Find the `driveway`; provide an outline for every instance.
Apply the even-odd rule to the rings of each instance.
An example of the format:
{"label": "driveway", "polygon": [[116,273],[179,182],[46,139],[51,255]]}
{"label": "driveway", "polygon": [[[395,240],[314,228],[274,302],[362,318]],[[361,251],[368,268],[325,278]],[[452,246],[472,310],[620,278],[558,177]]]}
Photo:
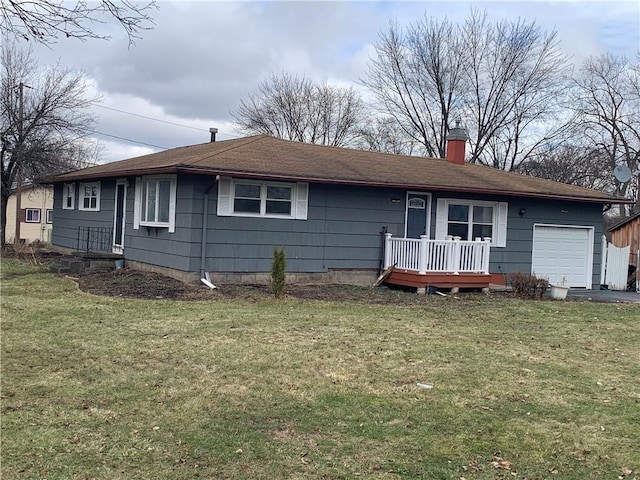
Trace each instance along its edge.
{"label": "driveway", "polygon": [[568,297],[591,301],[609,303],[640,303],[640,293],[624,291],[596,290],[588,290],[570,289],[568,293]]}

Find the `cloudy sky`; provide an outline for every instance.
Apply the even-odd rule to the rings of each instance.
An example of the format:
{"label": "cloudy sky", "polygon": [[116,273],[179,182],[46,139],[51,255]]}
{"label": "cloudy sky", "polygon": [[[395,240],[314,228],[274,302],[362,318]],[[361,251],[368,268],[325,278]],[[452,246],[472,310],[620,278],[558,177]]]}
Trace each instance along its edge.
{"label": "cloudy sky", "polygon": [[[636,0],[614,1],[580,1],[576,0],[487,2],[439,1],[380,2],[346,1],[318,2],[268,2],[159,1],[154,17],[156,26],[129,48],[123,31],[115,25],[103,25],[112,37],[111,41],[63,39],[50,47],[34,46],[34,52],[42,66],[54,63],[84,71],[102,100],[95,113],[99,120],[96,130],[103,145],[102,161],[112,161],[173,147],[209,141],[208,127],[218,127],[218,140],[239,137],[232,124],[231,112],[272,73],[287,72],[343,86],[354,85],[366,75],[367,65],[380,32],[387,29],[391,20],[405,26],[427,15],[462,22],[472,7],[486,10],[491,20],[514,19],[534,20],[546,30],[558,30],[562,50],[578,62],[590,56],[608,52],[633,56],[640,48],[640,3]],[[116,137],[141,142],[137,143],[120,140]]]}

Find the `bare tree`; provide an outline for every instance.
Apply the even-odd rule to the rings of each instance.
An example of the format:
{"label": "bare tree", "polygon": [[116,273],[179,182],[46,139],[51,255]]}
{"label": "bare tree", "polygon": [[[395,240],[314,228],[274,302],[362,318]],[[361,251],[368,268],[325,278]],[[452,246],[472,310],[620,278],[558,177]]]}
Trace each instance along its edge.
{"label": "bare tree", "polygon": [[360,149],[381,152],[407,155],[411,155],[424,150],[420,148],[422,145],[409,136],[401,127],[395,119],[391,117],[377,116],[360,128],[354,141],[354,146]]}
{"label": "bare tree", "polygon": [[583,145],[573,144],[554,144],[548,143],[535,154],[519,164],[516,169],[520,173],[563,183],[571,184],[594,189],[607,190],[607,186],[611,183],[612,175],[611,171],[603,171],[601,166],[603,161],[602,152],[595,150],[588,150]]}
{"label": "bare tree", "polygon": [[492,25],[486,15],[473,11],[462,26],[428,17],[402,31],[397,24],[391,24],[388,34],[382,35],[376,47],[377,55],[370,64],[367,79],[361,81],[374,93],[377,109],[395,118],[411,137],[422,143],[428,156],[445,157],[446,133],[455,121],[460,119],[470,134],[470,160],[509,170],[533,153],[544,143],[555,136],[556,129],[548,126],[558,112],[556,99],[563,93],[566,58],[559,52],[556,32],[546,33],[534,23],[502,21]]}
{"label": "bare tree", "polygon": [[470,160],[506,170],[510,170],[544,143],[554,137],[556,129],[544,126],[558,113],[558,100],[565,88],[564,75],[567,71],[567,58],[559,51],[557,32],[545,33],[535,22],[527,23],[521,20],[514,22],[501,21],[495,24],[489,23],[486,13],[473,12],[459,31],[468,44],[464,50],[463,89],[460,93],[464,98],[471,145]]}
{"label": "bare tree", "polygon": [[441,22],[425,16],[423,20],[408,27],[405,34],[397,23],[391,23],[388,32],[383,34],[375,47],[377,56],[370,61],[367,78],[361,82],[370,89],[376,101],[375,105],[379,112],[394,118],[406,135],[422,145],[427,156],[445,157],[446,135],[453,117],[460,117],[463,106],[459,97],[462,65],[461,46],[455,26],[446,20]]}
{"label": "bare tree", "polygon": [[273,75],[259,85],[258,93],[249,95],[248,100],[243,100],[238,110],[232,114],[241,132],[248,134],[266,134],[295,141],[337,146],[343,146],[349,143],[357,130],[364,107],[363,102],[353,88],[346,89],[325,84],[317,85],[305,77],[301,78],[284,73],[279,76]]}
{"label": "bare tree", "polygon": [[1,19],[0,30],[3,35],[11,34],[18,38],[35,41],[47,44],[55,42],[59,36],[84,40],[89,38],[98,39],[106,39],[110,37],[95,32],[95,23],[105,23],[107,19],[114,18],[127,33],[130,45],[139,37],[141,31],[151,29],[154,23],[150,13],[157,8],[155,0],[147,1],[142,3],[128,0],[73,1],[49,0],[3,0],[0,6]]}
{"label": "bare tree", "polygon": [[[640,209],[640,198],[637,191],[640,172],[640,53],[633,62],[625,57],[606,54],[586,60],[575,80],[575,85],[569,106],[574,110],[576,117],[575,123],[576,129],[582,136],[585,147],[600,152],[601,161],[600,168],[608,174],[612,180],[608,190],[619,196],[636,195],[636,208]],[[613,171],[618,166],[624,166],[634,172],[636,177],[629,182],[621,182],[613,177]],[[620,212],[622,215],[624,206],[620,205]]]}
{"label": "bare tree", "polygon": [[96,100],[87,98],[88,86],[83,76],[57,66],[43,70],[39,70],[30,50],[20,50],[13,43],[5,42],[0,51],[1,82],[0,87],[0,181],[1,185],[0,194],[2,202],[0,217],[2,246],[5,240],[6,214],[7,201],[14,186],[20,190],[24,182],[35,182],[41,177],[83,166],[92,147],[88,137],[95,119],[85,110]]}

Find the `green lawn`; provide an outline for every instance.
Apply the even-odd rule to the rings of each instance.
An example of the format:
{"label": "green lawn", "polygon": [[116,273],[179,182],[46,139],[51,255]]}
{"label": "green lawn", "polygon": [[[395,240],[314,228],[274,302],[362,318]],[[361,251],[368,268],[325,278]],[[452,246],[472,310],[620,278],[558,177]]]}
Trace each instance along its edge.
{"label": "green lawn", "polygon": [[[2,327],[2,479],[182,479],[205,478],[264,479],[413,479],[640,479],[640,311],[637,306],[574,302],[530,301],[476,296],[434,297],[414,305],[392,306],[293,300],[248,299],[203,302],[149,301],[99,297],[79,292],[74,283],[10,260],[3,260],[1,285]],[[418,388],[417,383],[433,384],[433,389]]]}

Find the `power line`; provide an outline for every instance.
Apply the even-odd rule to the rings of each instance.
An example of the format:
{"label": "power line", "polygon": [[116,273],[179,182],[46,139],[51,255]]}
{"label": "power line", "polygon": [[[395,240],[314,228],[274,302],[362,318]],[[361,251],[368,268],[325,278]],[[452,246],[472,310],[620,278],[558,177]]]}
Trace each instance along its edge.
{"label": "power line", "polygon": [[208,130],[178,123],[164,120],[139,114],[118,109],[101,105],[96,104],[98,107],[125,114],[154,121],[181,127],[195,130],[204,132],[208,132]]}
{"label": "power line", "polygon": [[170,147],[165,147],[134,140],[119,136],[106,133],[97,131],[92,131],[92,133],[108,137],[114,138],[125,141],[129,142],[143,145],[164,150],[170,149],[168,148]]}

